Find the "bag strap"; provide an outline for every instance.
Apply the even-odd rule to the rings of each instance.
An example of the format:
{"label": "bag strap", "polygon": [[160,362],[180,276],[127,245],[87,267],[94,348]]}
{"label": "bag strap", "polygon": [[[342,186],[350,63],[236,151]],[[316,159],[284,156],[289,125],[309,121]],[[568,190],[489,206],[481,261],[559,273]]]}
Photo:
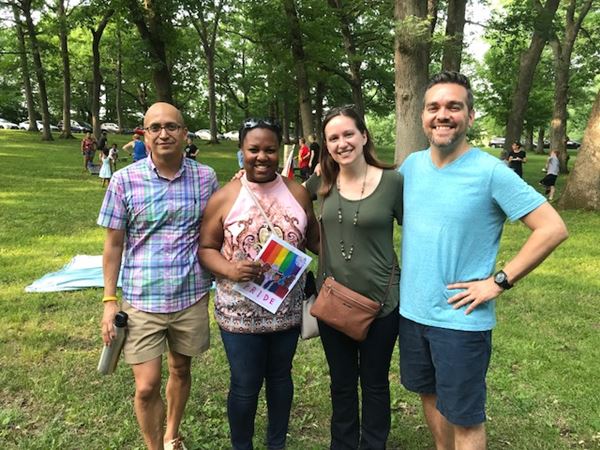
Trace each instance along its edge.
{"label": "bag strap", "polygon": [[[319,222],[320,239],[319,244],[318,275],[322,273],[323,256],[324,254],[323,250],[324,248],[325,235],[322,220],[324,205],[325,197],[321,197],[320,205]],[[394,250],[394,260],[392,264],[392,269],[387,285],[383,298],[379,303],[383,306],[389,294],[398,263],[397,262],[397,256]]]}
{"label": "bag strap", "polygon": [[267,216],[258,199],[252,190],[248,185],[244,177],[243,176],[240,180],[240,181],[243,187],[249,192],[250,196],[261,213],[267,224],[272,234],[273,232],[274,234],[274,228],[271,222]]}

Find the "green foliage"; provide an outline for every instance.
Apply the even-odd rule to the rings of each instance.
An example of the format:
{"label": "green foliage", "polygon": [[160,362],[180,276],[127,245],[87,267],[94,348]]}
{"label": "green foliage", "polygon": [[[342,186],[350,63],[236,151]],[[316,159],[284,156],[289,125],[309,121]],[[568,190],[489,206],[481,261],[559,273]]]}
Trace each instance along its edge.
{"label": "green foliage", "polygon": [[[484,65],[480,66],[480,75],[485,81],[478,93],[477,100],[478,108],[494,119],[502,131],[508,120],[508,115],[511,109],[511,98],[518,78],[519,62],[520,55],[527,49],[534,24],[532,23],[531,4],[527,1],[517,1],[509,4],[503,13],[498,13],[491,21],[485,36],[491,47],[484,57]],[[528,106],[525,116],[525,129],[537,129],[548,125],[552,116],[553,106],[553,90],[547,88],[554,84],[552,54],[548,48],[544,53],[536,69],[533,86],[529,98]]]}
{"label": "green foliage", "polygon": [[[0,332],[0,440],[3,449],[144,449],[132,407],[134,389],[131,371],[122,363],[113,376],[103,377],[95,373],[101,346],[99,325],[101,289],[35,294],[24,294],[24,287],[47,272],[58,270],[76,254],[98,254],[102,251],[104,232],[94,224],[104,192],[99,179],[81,172],[81,158],[78,141],[42,143],[38,133],[0,130],[0,164],[4,170],[0,183],[0,312],[3,322]],[[592,450],[600,448],[599,421],[600,397],[597,390],[597,371],[600,348],[597,294],[600,289],[600,249],[596,244],[600,218],[597,214],[580,211],[562,211],[572,236],[540,266],[498,301],[499,324],[494,334],[494,352],[488,376],[488,449],[566,450],[576,448]],[[182,426],[188,449],[217,449],[229,448],[226,402],[229,373],[217,326],[211,323],[212,349],[194,361],[192,391]],[[331,413],[328,370],[319,339],[299,343],[293,373],[296,388],[287,447],[292,450],[326,448],[329,437],[328,426]],[[388,449],[430,450],[434,445],[424,425],[418,398],[401,387],[398,375],[398,354],[395,350],[391,369],[392,427]],[[227,142],[219,146],[200,145],[200,160],[214,167],[224,184],[237,169],[235,143]],[[530,231],[519,222],[506,225],[497,264],[502,265],[516,253]],[[536,187],[545,157],[529,155],[525,170],[526,179]],[[256,423],[255,448],[263,448],[266,408],[261,396]],[[376,132],[378,155],[388,162],[393,159],[394,146],[383,146]],[[124,144],[127,136],[110,135],[108,140]],[[558,192],[562,190],[565,177],[558,177]]]}
{"label": "green foliage", "polygon": [[390,146],[394,146],[395,140],[395,116],[393,113],[386,116],[367,115],[366,120],[369,131],[378,149],[381,145]]}
{"label": "green foliage", "polygon": [[[19,72],[19,57],[15,34],[14,27],[1,25],[0,28],[0,50],[6,53],[6,57],[0,57],[0,117],[19,124],[20,119],[26,117],[27,113],[23,108],[21,104],[22,95],[20,79],[13,75]],[[5,25],[12,25],[7,23]]]}

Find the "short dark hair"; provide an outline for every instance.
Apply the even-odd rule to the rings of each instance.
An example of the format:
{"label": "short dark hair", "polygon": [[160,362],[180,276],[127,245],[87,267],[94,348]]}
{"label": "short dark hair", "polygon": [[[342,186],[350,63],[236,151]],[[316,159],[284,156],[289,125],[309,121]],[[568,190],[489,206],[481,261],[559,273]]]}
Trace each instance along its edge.
{"label": "short dark hair", "polygon": [[282,140],[282,130],[281,126],[277,120],[272,118],[247,118],[242,124],[239,130],[239,141],[240,149],[243,144],[245,138],[248,132],[256,128],[263,128],[268,129],[274,133],[277,138],[278,144],[281,144]]}
{"label": "short dark hair", "polygon": [[513,145],[515,145],[520,148],[521,146],[522,148],[522,143],[521,145],[520,141],[515,141],[514,140]]}
{"label": "short dark hair", "polygon": [[440,84],[445,84],[449,83],[453,84],[457,84],[464,87],[467,92],[467,106],[469,111],[472,111],[474,107],[474,100],[472,91],[469,79],[464,74],[454,71],[442,71],[431,78],[427,86],[426,91],[435,85]]}

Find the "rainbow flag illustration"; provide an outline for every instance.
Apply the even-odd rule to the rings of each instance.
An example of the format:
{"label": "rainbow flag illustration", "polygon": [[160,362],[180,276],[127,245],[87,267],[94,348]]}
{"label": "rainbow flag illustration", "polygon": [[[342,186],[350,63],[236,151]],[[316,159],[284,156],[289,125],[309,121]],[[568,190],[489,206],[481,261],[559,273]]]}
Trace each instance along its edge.
{"label": "rainbow flag illustration", "polygon": [[298,272],[304,264],[304,258],[300,255],[282,246],[276,240],[270,240],[263,250],[260,260],[273,266],[277,267],[279,272],[284,276],[291,276]]}
{"label": "rainbow flag illustration", "polygon": [[252,281],[235,284],[234,289],[270,312],[275,313],[287,295],[296,284],[312,260],[310,256],[281,239],[272,234],[255,259],[268,266],[267,277],[258,284]]}

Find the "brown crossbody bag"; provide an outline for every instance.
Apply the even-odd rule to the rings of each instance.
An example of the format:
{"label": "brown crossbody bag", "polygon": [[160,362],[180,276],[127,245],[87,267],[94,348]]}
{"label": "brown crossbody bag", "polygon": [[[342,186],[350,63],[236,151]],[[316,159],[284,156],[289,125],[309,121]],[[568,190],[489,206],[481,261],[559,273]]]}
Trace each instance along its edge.
{"label": "brown crossbody bag", "polygon": [[[370,325],[381,309],[389,293],[397,265],[393,263],[389,281],[382,302],[378,302],[358,293],[336,281],[332,276],[328,276],[324,281],[315,302],[310,310],[310,314],[335,329],[360,342],[366,339]],[[319,218],[320,234],[319,273],[322,273],[323,243],[325,239],[322,222],[323,200],[321,206],[321,213]]]}

